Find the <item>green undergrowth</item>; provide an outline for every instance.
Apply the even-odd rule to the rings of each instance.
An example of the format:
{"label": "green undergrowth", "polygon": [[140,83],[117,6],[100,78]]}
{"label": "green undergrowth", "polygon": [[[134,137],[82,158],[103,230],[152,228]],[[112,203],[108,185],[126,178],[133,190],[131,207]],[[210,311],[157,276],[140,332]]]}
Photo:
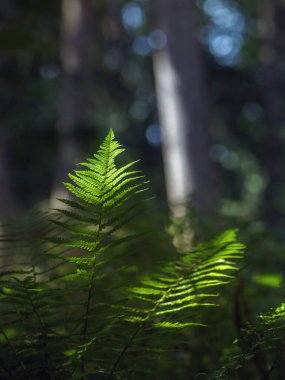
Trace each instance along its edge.
{"label": "green undergrowth", "polygon": [[183,380],[183,370],[188,368],[184,355],[191,355],[190,337],[193,331],[205,331],[204,310],[215,313],[220,300],[219,295],[221,288],[231,282],[243,256],[244,246],[236,240],[236,231],[229,229],[210,241],[198,244],[188,252],[181,254],[171,248],[168,253],[159,252],[156,260],[148,260],[144,269],[140,268],[141,260],[137,260],[155,252],[146,235],[134,227],[142,218],[149,203],[146,219],[151,219],[155,211],[149,195],[148,182],[137,168],[137,160],[118,167],[116,158],[125,151],[110,131],[95,154],[79,165],[75,171],[69,175],[70,181],[64,184],[71,194],[70,199],[61,199],[62,207],[50,213],[37,212],[31,214],[25,224],[14,229],[7,229],[1,241],[0,304],[0,379],[147,379],[167,378],[171,362],[181,364],[174,373]]}

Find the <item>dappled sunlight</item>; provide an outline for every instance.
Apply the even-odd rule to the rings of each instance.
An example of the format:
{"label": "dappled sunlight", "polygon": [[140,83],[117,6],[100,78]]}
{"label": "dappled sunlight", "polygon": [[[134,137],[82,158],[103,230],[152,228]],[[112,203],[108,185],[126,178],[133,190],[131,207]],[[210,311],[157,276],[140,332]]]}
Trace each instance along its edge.
{"label": "dappled sunlight", "polygon": [[122,9],[122,22],[126,29],[132,30],[136,29],[140,27],[144,24],[145,20],[145,16],[143,10],[138,3],[134,2],[128,2]]}
{"label": "dappled sunlight", "polygon": [[153,124],[149,126],[148,126],[146,130],[146,138],[149,143],[153,145],[160,145],[162,139],[160,127],[158,124]]}
{"label": "dappled sunlight", "polygon": [[236,3],[230,1],[220,0],[207,0],[203,3],[202,7],[204,11],[208,16],[212,23],[212,24],[201,29],[200,34],[200,40],[209,47],[209,50],[213,55],[218,63],[226,66],[237,65],[240,61],[240,54],[243,43],[243,37],[246,27],[245,20]]}

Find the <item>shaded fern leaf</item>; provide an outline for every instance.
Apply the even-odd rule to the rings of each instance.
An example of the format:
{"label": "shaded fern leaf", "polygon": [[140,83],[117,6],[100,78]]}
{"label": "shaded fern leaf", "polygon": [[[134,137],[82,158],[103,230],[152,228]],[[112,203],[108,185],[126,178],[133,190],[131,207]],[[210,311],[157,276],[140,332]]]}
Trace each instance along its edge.
{"label": "shaded fern leaf", "polygon": [[[61,318],[62,312],[63,302],[62,298],[56,290],[49,289],[46,284],[36,284],[33,277],[28,276],[22,279],[13,278],[5,282],[0,281],[1,295],[1,307],[0,338],[0,349],[1,357],[5,357],[5,362],[2,363],[0,370],[1,378],[6,379],[24,379],[49,378],[51,373],[55,376],[65,377],[69,375],[62,367],[63,358],[62,352],[66,346],[66,336],[64,336],[65,327],[67,322]],[[7,378],[7,372],[11,374]]]}
{"label": "shaded fern leaf", "polygon": [[276,379],[283,378],[285,367],[284,359],[285,349],[285,303],[281,303],[277,308],[274,308],[262,314],[258,315],[253,323],[249,323],[242,329],[240,338],[235,341],[237,348],[239,352],[227,358],[226,363],[217,371],[213,374],[213,379],[218,380],[243,379],[246,367],[255,368],[256,376],[262,374],[263,378],[271,379]]}

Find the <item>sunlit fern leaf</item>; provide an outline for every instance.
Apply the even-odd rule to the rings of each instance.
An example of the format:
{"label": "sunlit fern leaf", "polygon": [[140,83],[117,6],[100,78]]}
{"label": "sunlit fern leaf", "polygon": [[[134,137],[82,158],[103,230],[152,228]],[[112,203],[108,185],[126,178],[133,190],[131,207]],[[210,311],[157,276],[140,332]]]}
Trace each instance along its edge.
{"label": "sunlit fern leaf", "polygon": [[115,139],[113,131],[110,130],[94,157],[78,165],[87,169],[81,170],[77,170],[69,176],[72,182],[65,184],[66,188],[76,197],[74,200],[67,200],[59,199],[70,208],[66,209],[58,209],[57,211],[63,216],[62,220],[53,221],[57,226],[61,227],[67,232],[66,236],[59,239],[53,239],[57,244],[61,243],[71,247],[78,248],[91,252],[102,252],[106,247],[124,237],[118,234],[122,227],[130,221],[136,214],[136,212],[141,203],[138,199],[139,194],[146,190],[146,182],[138,170],[128,170],[138,162],[134,161],[118,169],[114,159],[125,150]]}
{"label": "sunlit fern leaf", "polygon": [[[200,245],[191,252],[179,256],[174,260],[164,265],[154,274],[149,277],[142,280],[140,286],[131,288],[132,299],[143,302],[144,308],[139,317],[139,322],[153,320],[156,327],[175,328],[184,328],[188,324],[195,323],[191,318],[191,314],[192,310],[200,306],[210,306],[215,305],[212,299],[218,295],[218,291],[220,287],[228,283],[232,278],[232,273],[238,269],[236,263],[243,255],[244,246],[236,242],[235,231],[227,231],[213,241],[207,244]],[[134,322],[138,321],[138,313],[133,316],[127,316],[127,319]]]}
{"label": "sunlit fern leaf", "polygon": [[[113,332],[114,321],[118,320],[120,311],[111,308],[105,303],[98,303],[98,293],[102,299],[110,284],[105,282],[106,273],[116,270],[115,277],[124,271],[124,266],[117,266],[113,263],[115,255],[113,251],[111,255],[101,255],[104,251],[116,245],[124,243],[138,235],[131,233],[125,227],[144,207],[145,198],[140,195],[147,190],[144,178],[139,171],[132,169],[137,162],[136,160],[119,168],[115,161],[124,150],[115,139],[113,131],[111,130],[93,157],[80,164],[82,170],[75,170],[69,177],[71,182],[64,184],[74,197],[72,200],[60,200],[69,208],[57,209],[59,217],[53,221],[54,225],[62,230],[62,234],[49,239],[57,245],[64,245],[75,249],[75,254],[65,256],[67,261],[75,265],[75,271],[62,276],[61,281],[67,281],[74,284],[84,300],[81,317],[78,321],[78,328],[73,336],[73,353],[72,358],[77,360],[73,376],[82,376],[82,367],[85,373],[89,373],[90,365],[98,371],[108,368],[108,357],[111,363],[112,353],[118,345],[111,344],[111,336],[118,342],[120,334]],[[93,295],[93,289],[96,283],[95,301]],[[100,342],[101,349],[98,349],[98,342]],[[96,347],[96,355],[94,355],[94,347]],[[116,279],[113,275],[113,284]],[[84,250],[84,254],[78,250]]]}
{"label": "sunlit fern leaf", "polygon": [[[230,282],[233,277],[233,273],[238,269],[237,263],[243,256],[244,246],[236,241],[236,231],[231,230],[224,233],[209,243],[197,245],[192,251],[186,254],[180,254],[164,263],[152,274],[143,278],[137,286],[129,288],[129,302],[124,302],[124,305],[113,305],[119,309],[124,320],[134,327],[125,345],[121,350],[121,355],[114,365],[111,373],[122,372],[126,378],[131,378],[136,373],[140,373],[137,378],[142,378],[147,375],[145,371],[149,367],[144,364],[156,361],[153,350],[161,349],[161,355],[174,349],[173,345],[183,340],[183,331],[194,326],[203,326],[197,315],[197,310],[202,307],[211,307],[218,304],[214,300],[218,295],[221,287]],[[141,359],[142,367],[138,363],[133,367],[134,374],[130,370],[130,362],[139,356]],[[173,336],[173,330],[175,334],[175,340]]]}
{"label": "sunlit fern leaf", "polygon": [[[73,181],[65,186],[77,197],[73,200],[61,200],[70,208],[58,209],[58,214],[53,217],[53,224],[40,233],[39,245],[34,245],[34,236],[38,244],[38,235],[32,232],[32,256],[18,266],[13,263],[11,269],[6,267],[2,269],[0,286],[1,310],[0,336],[0,357],[7,356],[6,364],[1,368],[0,377],[4,379],[29,379],[48,378],[50,374],[58,378],[82,378],[82,365],[84,357],[84,374],[98,372],[109,367],[121,346],[118,341],[124,341],[123,330],[116,331],[121,310],[111,309],[106,303],[110,285],[105,279],[107,273],[111,271],[117,275],[126,272],[124,266],[113,264],[112,259],[102,256],[96,262],[96,277],[94,257],[106,249],[134,237],[121,229],[143,208],[144,199],[139,197],[146,189],[146,183],[140,173],[131,169],[136,161],[119,168],[115,165],[115,158],[125,150],[114,140],[114,135],[111,130],[97,153],[93,157],[80,165],[88,170],[78,170],[69,177]],[[23,236],[18,231],[2,240],[9,240],[9,246],[5,246],[5,252],[11,254],[11,241],[13,252],[15,244],[19,242],[19,251],[23,252],[22,245],[29,253],[26,227]],[[53,260],[62,261],[69,264],[58,273],[50,270],[54,268]],[[76,249],[66,255],[58,247],[65,245],[71,248],[81,248],[86,251],[84,255]],[[96,290],[101,297],[94,299],[92,290],[96,279]],[[74,353],[71,359],[65,360],[64,353],[70,351]],[[35,219],[35,227],[39,231],[39,220]],[[47,266],[47,258],[53,262]],[[117,283],[113,275],[112,284]],[[100,341],[101,350],[97,349]],[[46,235],[48,239],[41,238]]]}

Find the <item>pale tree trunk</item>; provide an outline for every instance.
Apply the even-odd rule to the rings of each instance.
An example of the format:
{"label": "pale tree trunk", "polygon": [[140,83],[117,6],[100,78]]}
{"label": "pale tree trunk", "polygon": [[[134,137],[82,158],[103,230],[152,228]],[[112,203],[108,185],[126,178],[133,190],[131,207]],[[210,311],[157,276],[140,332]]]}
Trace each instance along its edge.
{"label": "pale tree trunk", "polygon": [[67,193],[62,184],[63,181],[67,179],[67,174],[74,168],[74,164],[81,160],[81,144],[80,137],[83,133],[90,123],[91,100],[90,99],[90,86],[92,86],[92,61],[94,45],[93,20],[92,11],[92,0],[62,0],[62,18],[61,37],[60,54],[62,70],[62,80],[59,101],[57,128],[58,144],[59,150],[55,178],[51,196],[51,206],[55,208],[58,204],[57,198],[67,197]]}
{"label": "pale tree trunk", "polygon": [[165,171],[167,194],[170,207],[174,216],[180,217],[186,214],[189,201],[193,203],[194,208],[202,215],[209,215],[217,208],[218,193],[214,170],[209,157],[209,120],[210,116],[205,77],[203,69],[203,64],[196,38],[195,13],[195,0],[155,0],[154,28],[166,35],[167,43],[163,48],[155,51],[153,56],[154,70],[162,136],[162,143]]}
{"label": "pale tree trunk", "polygon": [[284,216],[285,210],[285,206],[282,207],[282,198],[284,198],[285,182],[285,161],[284,142],[281,138],[282,133],[284,133],[285,111],[285,82],[284,78],[285,74],[284,68],[285,62],[285,1],[281,0],[263,0],[260,4],[260,17],[263,22],[263,26],[261,31],[262,45],[260,52],[260,58],[263,70],[262,71],[263,90],[262,93],[263,106],[265,114],[266,130],[266,134],[262,158],[268,179],[268,184],[265,193],[265,217],[271,225],[278,225]]}

